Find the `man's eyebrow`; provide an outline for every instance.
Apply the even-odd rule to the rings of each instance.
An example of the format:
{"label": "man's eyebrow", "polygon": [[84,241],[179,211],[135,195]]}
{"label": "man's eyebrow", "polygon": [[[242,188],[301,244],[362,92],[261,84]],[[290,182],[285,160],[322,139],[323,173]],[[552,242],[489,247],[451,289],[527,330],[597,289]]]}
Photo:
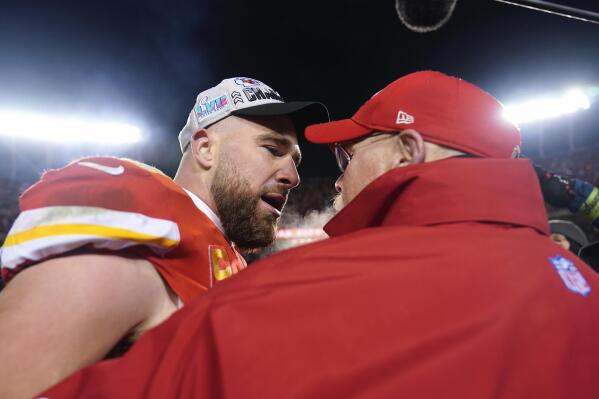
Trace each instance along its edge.
{"label": "man's eyebrow", "polygon": [[[259,141],[267,141],[269,140],[274,142],[278,145],[282,146],[289,149],[296,145],[288,138],[280,134],[272,132],[273,133],[264,133],[258,136],[257,139]],[[293,151],[292,157],[296,165],[298,167],[302,159],[301,153],[298,148],[297,151]]]}
{"label": "man's eyebrow", "polygon": [[277,142],[277,144],[279,144],[287,146],[292,146],[293,144],[290,139],[280,134],[274,133],[263,133],[257,137],[257,140],[263,140],[261,141],[270,140]]}

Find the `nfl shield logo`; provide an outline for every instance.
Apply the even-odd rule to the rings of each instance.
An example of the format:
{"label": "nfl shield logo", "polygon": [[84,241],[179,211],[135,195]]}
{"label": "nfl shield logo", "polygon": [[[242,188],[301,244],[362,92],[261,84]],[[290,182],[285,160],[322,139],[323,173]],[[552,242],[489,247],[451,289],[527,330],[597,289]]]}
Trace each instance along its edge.
{"label": "nfl shield logo", "polygon": [[550,261],[558,273],[566,287],[570,290],[583,296],[586,296],[590,293],[591,289],[584,277],[572,262],[558,254],[554,257],[549,257]]}

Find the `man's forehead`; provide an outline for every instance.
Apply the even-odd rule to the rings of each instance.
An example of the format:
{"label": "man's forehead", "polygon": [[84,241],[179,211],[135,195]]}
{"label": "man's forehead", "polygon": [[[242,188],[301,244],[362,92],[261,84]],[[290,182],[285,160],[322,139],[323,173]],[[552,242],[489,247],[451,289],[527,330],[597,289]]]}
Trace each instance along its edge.
{"label": "man's forehead", "polygon": [[292,120],[289,116],[274,116],[270,117],[265,117],[255,121],[259,123],[269,132],[287,139],[292,140],[297,144],[297,133],[294,124]]}
{"label": "man's forehead", "polygon": [[338,142],[345,148],[351,148],[357,144],[370,141],[371,139],[375,139],[379,136],[389,135],[394,134],[399,134],[401,131],[376,131],[352,139],[341,142]]}
{"label": "man's forehead", "polygon": [[361,143],[363,141],[367,140],[373,136],[371,135],[365,135],[359,137],[344,141],[337,143],[347,149],[350,149],[357,144]]}
{"label": "man's forehead", "polygon": [[250,117],[237,118],[241,123],[247,127],[250,127],[252,131],[257,135],[269,134],[276,135],[289,140],[293,143],[297,143],[297,135],[294,124],[291,118],[288,116],[283,115],[283,116]]}

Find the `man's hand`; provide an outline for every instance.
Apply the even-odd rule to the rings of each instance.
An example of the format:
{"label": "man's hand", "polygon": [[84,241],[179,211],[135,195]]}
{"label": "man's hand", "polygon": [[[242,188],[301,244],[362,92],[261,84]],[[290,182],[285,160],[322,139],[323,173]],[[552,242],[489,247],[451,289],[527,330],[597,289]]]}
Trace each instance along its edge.
{"label": "man's hand", "polygon": [[108,255],[80,255],[49,260],[19,273],[6,287],[0,295],[0,373],[3,382],[0,386],[0,398],[29,398],[59,381],[80,368],[100,360],[124,337],[152,327],[160,323],[177,309],[172,297],[160,276],[148,261]]}

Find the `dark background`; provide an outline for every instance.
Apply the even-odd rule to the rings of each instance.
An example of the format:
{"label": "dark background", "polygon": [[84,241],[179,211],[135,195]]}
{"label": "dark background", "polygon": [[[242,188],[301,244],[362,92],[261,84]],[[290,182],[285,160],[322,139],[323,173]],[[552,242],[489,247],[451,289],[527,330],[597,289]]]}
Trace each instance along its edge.
{"label": "dark background", "polygon": [[[346,118],[374,93],[400,76],[420,69],[433,69],[459,76],[489,91],[506,104],[547,93],[560,93],[573,85],[599,85],[599,26],[486,0],[459,0],[453,18],[440,30],[425,34],[412,33],[398,21],[393,0],[245,1],[236,0],[156,1],[0,1],[0,108],[21,109],[59,115],[78,115],[127,121],[142,127],[145,141],[134,148],[56,146],[41,142],[0,139],[3,160],[11,159],[11,174],[36,174],[45,167],[62,165],[72,157],[87,154],[107,153],[133,155],[173,175],[180,155],[176,138],[199,92],[230,76],[250,76],[266,82],[289,100],[316,100],[326,103],[333,118]],[[589,147],[599,143],[597,104],[591,109],[563,119],[523,126],[524,151],[536,157],[568,150],[565,131],[574,132],[574,147]],[[326,149],[305,145],[302,176],[334,176],[338,172]],[[599,11],[598,1],[559,1],[563,4]],[[539,131],[544,131],[545,153],[539,153]]]}

